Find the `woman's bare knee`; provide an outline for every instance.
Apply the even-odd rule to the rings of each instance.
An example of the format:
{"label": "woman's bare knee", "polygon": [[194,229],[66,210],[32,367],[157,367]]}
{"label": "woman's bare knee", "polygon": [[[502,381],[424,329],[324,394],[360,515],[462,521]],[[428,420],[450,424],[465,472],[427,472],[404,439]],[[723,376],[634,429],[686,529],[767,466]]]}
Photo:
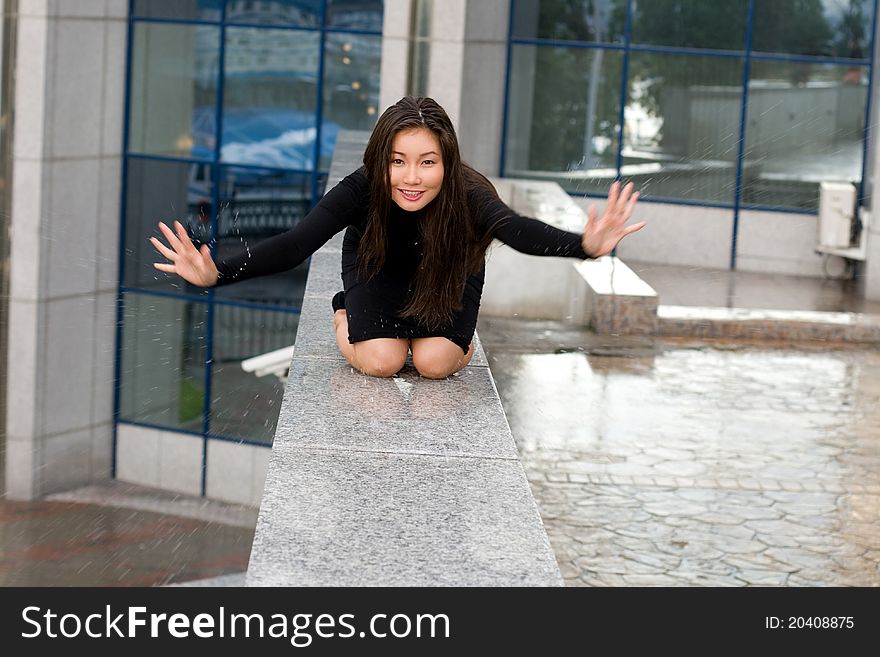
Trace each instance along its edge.
{"label": "woman's bare knee", "polygon": [[356,363],[351,363],[365,374],[377,377],[389,377],[394,375],[404,366],[408,349],[408,345],[405,340],[387,339],[380,339],[381,343],[371,340],[354,344],[354,352]]}
{"label": "woman's bare knee", "polygon": [[460,368],[454,364],[444,363],[421,362],[416,368],[420,375],[425,378],[434,379],[443,379],[458,371]]}
{"label": "woman's bare knee", "polygon": [[469,354],[464,354],[459,346],[445,338],[424,338],[413,341],[413,363],[422,377],[433,379],[443,379],[458,371],[470,361]]}

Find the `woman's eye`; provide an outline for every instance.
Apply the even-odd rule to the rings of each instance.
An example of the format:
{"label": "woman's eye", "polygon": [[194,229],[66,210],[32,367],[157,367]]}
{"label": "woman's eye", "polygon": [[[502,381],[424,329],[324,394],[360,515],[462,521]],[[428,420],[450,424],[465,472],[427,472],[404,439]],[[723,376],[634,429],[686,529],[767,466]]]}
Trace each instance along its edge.
{"label": "woman's eye", "polygon": [[397,165],[397,164],[401,164],[404,162],[400,159],[398,158],[391,160],[391,163]]}

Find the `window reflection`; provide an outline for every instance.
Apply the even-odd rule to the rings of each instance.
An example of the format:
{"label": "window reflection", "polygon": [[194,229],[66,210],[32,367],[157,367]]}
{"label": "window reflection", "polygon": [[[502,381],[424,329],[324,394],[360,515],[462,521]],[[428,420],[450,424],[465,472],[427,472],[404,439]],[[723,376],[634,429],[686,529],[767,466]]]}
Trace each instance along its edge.
{"label": "window reflection", "polygon": [[734,50],[742,50],[745,46],[748,0],[715,0],[711,2],[688,0],[634,0],[632,14],[632,43],[637,44]]}
{"label": "window reflection", "polygon": [[514,6],[513,36],[524,38],[602,43],[619,43],[623,41],[626,6],[626,0],[517,0]]}
{"label": "window reflection", "polygon": [[584,192],[605,190],[616,175],[616,169],[622,54],[615,51],[518,45],[513,47],[509,110],[506,176],[525,175],[557,181],[569,191]]}
{"label": "window reflection", "polygon": [[853,77],[851,67],[785,62],[754,62],[749,90],[745,161],[743,165],[744,179],[743,203],[811,209],[818,209],[818,184],[825,180],[858,183],[861,177],[864,110],[867,99],[866,71],[858,71]]}
{"label": "window reflection", "polygon": [[194,243],[199,245],[210,241],[211,203],[213,188],[211,180],[211,165],[179,163],[131,157],[128,162],[128,178],[126,186],[126,248],[124,256],[125,283],[126,287],[191,294],[205,294],[203,289],[190,285],[178,277],[160,272],[153,267],[153,262],[166,262],[148,240],[148,236],[155,236],[166,242],[156,226],[160,220],[170,226],[176,219],[184,224]]}
{"label": "window reflection", "polygon": [[757,2],[755,6],[753,49],[757,51],[798,55],[815,55],[854,58],[870,58],[870,38],[874,9],[874,0],[774,0],[770,2]]}
{"label": "window reflection", "polygon": [[201,432],[204,414],[205,334],[207,323],[207,305],[159,296],[134,293],[126,293],[123,300],[123,326],[121,350],[120,419],[147,423],[167,427]]}
{"label": "window reflection", "polygon": [[314,169],[314,145],[317,132],[316,119],[316,102],[320,33],[273,29],[241,28],[228,28],[226,32],[226,47],[221,158],[224,162],[306,170]]}
{"label": "window reflection", "polygon": [[136,17],[190,20],[219,21],[221,17],[222,4],[224,0],[134,0],[132,14]]}
{"label": "window reflection", "polygon": [[215,145],[214,120],[219,69],[219,27],[180,25],[140,22],[135,24],[130,90],[131,96],[131,115],[129,125],[129,151],[156,155],[208,159],[212,158]]}
{"label": "window reflection", "polygon": [[[221,259],[253,247],[266,238],[284,232],[297,224],[309,212],[311,196],[311,176],[275,170],[225,166],[220,191],[220,213],[218,218],[215,257]],[[269,305],[300,307],[308,269],[308,261],[291,271],[245,281],[217,289],[215,293],[220,298],[233,299]]]}
{"label": "window reflection", "polygon": [[379,114],[379,100],[381,45],[381,37],[329,33],[326,37],[324,67],[324,86],[321,158],[320,169],[328,169],[339,129],[371,130]]}
{"label": "window reflection", "polygon": [[738,59],[645,53],[633,53],[630,58],[629,93],[626,105],[622,175],[636,183],[644,196],[684,198],[699,201],[734,203],[734,197],[742,96],[742,61]]}
{"label": "window reflection", "polygon": [[238,23],[297,26],[304,27],[319,27],[321,18],[321,0],[228,0],[226,11],[226,23]]}
{"label": "window reflection", "polygon": [[335,29],[350,29],[375,32],[381,32],[383,19],[383,0],[327,0],[326,7],[326,26]]}
{"label": "window reflection", "polygon": [[[875,0],[719,0],[715,3],[689,0],[619,0],[564,2],[556,0],[518,0],[513,6],[513,36],[507,104],[504,173],[557,180],[570,192],[602,192],[609,179],[618,175],[638,182],[644,196],[733,206],[738,204],[816,211],[819,180],[836,180],[860,184]],[[541,39],[580,42],[550,47],[517,43],[515,39]],[[615,111],[623,86],[626,91],[622,130]],[[624,40],[628,6],[630,10],[630,40]],[[750,33],[752,53],[746,53],[746,35]],[[738,161],[744,135],[746,158]],[[746,102],[748,118],[745,124],[742,102]],[[626,54],[626,71],[619,60]]]}
{"label": "window reflection", "polygon": [[213,324],[213,353],[212,368],[210,434],[244,438],[271,445],[285,387],[283,381],[273,373],[245,372],[241,361],[294,344],[299,315],[220,305],[215,310]]}

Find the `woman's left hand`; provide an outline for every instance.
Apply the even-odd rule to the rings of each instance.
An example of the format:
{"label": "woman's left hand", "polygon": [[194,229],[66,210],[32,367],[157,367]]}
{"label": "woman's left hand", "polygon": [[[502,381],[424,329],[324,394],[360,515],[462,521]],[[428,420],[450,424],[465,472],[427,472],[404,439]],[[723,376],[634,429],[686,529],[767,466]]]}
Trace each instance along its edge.
{"label": "woman's left hand", "polygon": [[616,182],[611,185],[604,211],[600,219],[595,206],[590,206],[588,210],[589,220],[585,226],[582,238],[582,247],[589,256],[596,258],[609,254],[625,236],[638,231],[645,226],[645,222],[625,226],[639,197],[638,192],[633,192],[634,184],[629,183],[621,189],[620,182]]}

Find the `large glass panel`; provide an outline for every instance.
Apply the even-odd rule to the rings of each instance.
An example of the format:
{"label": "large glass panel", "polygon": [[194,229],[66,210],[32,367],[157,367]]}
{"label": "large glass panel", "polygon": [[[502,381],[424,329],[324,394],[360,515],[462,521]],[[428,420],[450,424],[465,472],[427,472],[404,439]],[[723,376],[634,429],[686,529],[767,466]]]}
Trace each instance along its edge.
{"label": "large glass panel", "polygon": [[124,297],[122,341],[120,348],[121,365],[120,380],[120,419],[155,424],[167,427],[202,432],[206,352],[207,305],[159,296],[134,293],[125,293]]}
{"label": "large glass panel", "polygon": [[633,52],[630,57],[629,88],[625,117],[622,177],[635,181],[643,196],[726,203],[733,204],[741,113],[743,63],[738,59]]}
{"label": "large glass panel", "polygon": [[319,167],[323,169],[329,168],[339,129],[371,130],[378,118],[381,50],[381,37],[363,36],[339,33],[327,33],[325,42],[324,85],[321,161]]}
{"label": "large glass panel", "polygon": [[616,175],[616,161],[618,145],[622,54],[599,49],[544,47],[514,45],[511,66],[505,170],[507,176],[521,175],[557,181],[571,192],[604,192]]}
{"label": "large glass panel", "polygon": [[748,0],[634,0],[632,19],[632,40],[634,44],[737,50],[744,50],[748,5]]}
{"label": "large glass panel", "polygon": [[189,20],[219,21],[221,17],[222,5],[224,0],[135,0],[133,4],[133,16],[138,17]]}
{"label": "large glass panel", "polygon": [[517,0],[514,5],[513,36],[520,38],[540,39],[602,43],[622,43],[625,26],[625,10],[626,0]]}
{"label": "large glass panel", "polygon": [[870,42],[875,0],[759,0],[755,6],[753,48],[757,51],[803,55],[814,55],[859,58],[870,58]]}
{"label": "large glass panel", "polygon": [[137,158],[128,159],[128,175],[126,187],[125,272],[124,284],[128,287],[192,294],[205,294],[203,289],[189,284],[180,277],[155,270],[152,263],[168,261],[148,242],[151,236],[157,237],[167,246],[167,241],[158,228],[159,220],[173,228],[173,222],[178,219],[186,228],[196,246],[210,242],[213,189],[210,164],[192,164]]}
{"label": "large glass panel", "polygon": [[320,27],[321,17],[321,0],[277,0],[265,1],[243,0],[229,0],[226,11],[226,23],[240,23],[295,26],[306,27]]}
{"label": "large glass panel", "polygon": [[[224,170],[220,193],[220,212],[217,229],[218,238],[215,257],[219,260],[252,248],[262,240],[290,229],[300,221],[310,209],[311,189],[311,175],[264,169],[228,167]],[[217,289],[216,294],[221,297],[272,305],[300,307],[308,269],[307,261],[289,272],[247,280]]]}
{"label": "large glass panel", "polygon": [[136,23],[134,27],[130,94],[129,151],[159,155],[209,159],[213,157],[215,142],[216,91],[218,79],[220,29],[216,27],[154,23]]}
{"label": "large glass panel", "polygon": [[256,371],[245,372],[242,368],[243,360],[290,346],[294,344],[299,315],[223,305],[215,307],[213,322],[213,346],[210,433],[224,436],[247,439],[271,444],[274,433],[285,385],[275,374]]}
{"label": "large glass panel", "polygon": [[317,130],[316,106],[320,40],[320,33],[278,29],[228,28],[226,32],[226,45],[221,158],[223,162],[305,170],[312,170],[314,166],[314,147]]}
{"label": "large glass panel", "polygon": [[383,20],[383,0],[327,0],[326,7],[326,26],[335,29],[352,29],[368,31],[381,32]]}
{"label": "large glass panel", "polygon": [[816,65],[787,62],[753,62],[749,92],[745,159],[743,165],[743,203],[810,209],[818,209],[818,186],[821,181],[859,182],[861,177],[864,122],[867,97],[867,71],[853,77],[851,67],[836,65]]}

